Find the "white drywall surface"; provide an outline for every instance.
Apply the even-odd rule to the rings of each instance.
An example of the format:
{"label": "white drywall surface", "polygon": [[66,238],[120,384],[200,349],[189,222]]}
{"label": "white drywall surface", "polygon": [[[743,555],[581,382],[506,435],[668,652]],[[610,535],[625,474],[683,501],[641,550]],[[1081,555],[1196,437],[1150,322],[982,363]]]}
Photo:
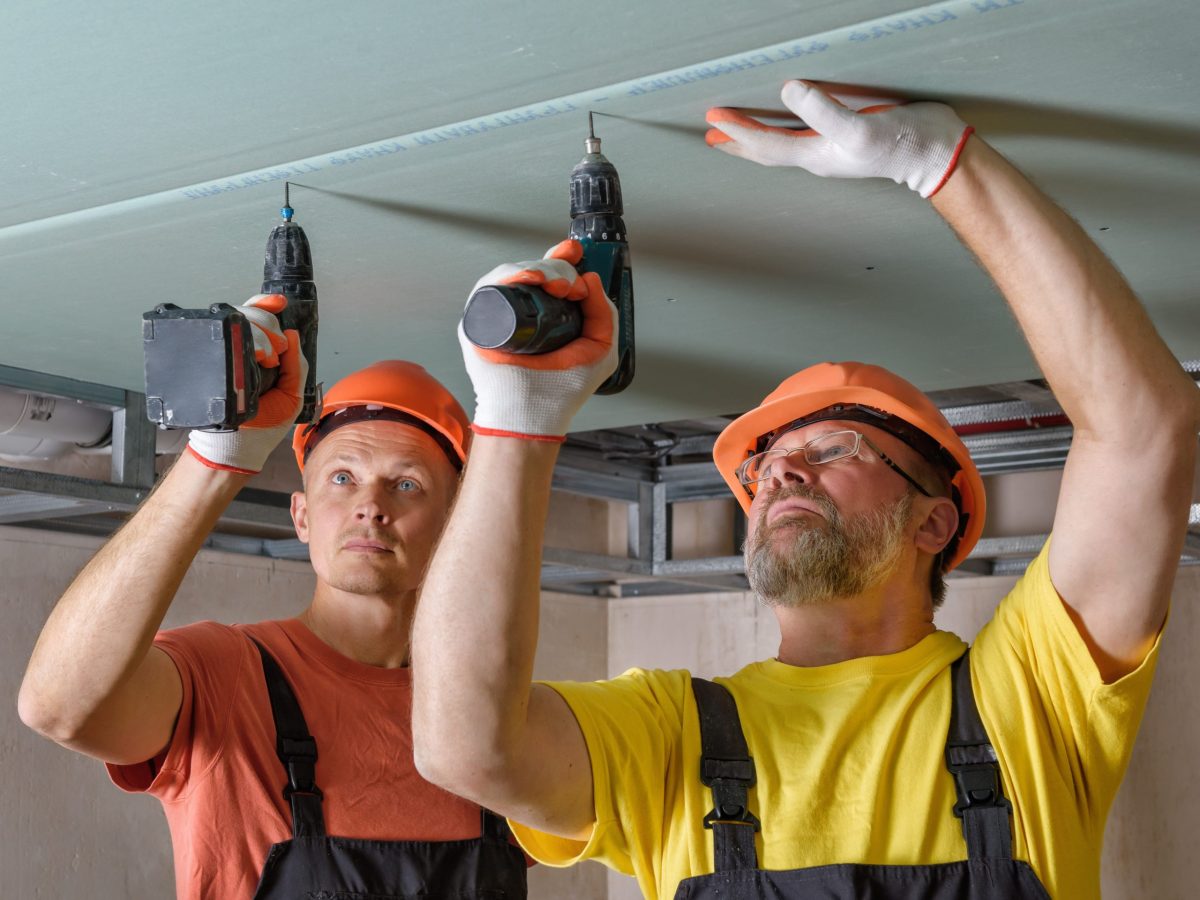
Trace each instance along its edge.
{"label": "white drywall surface", "polygon": [[497,262],[540,255],[567,227],[567,175],[581,154],[588,107],[623,117],[598,119],[598,132],[624,183],[637,301],[638,375],[630,391],[588,403],[576,428],[670,420],[745,409],[802,364],[828,358],[868,359],[894,368],[927,390],[1032,377],[1029,355],[997,295],[925,202],[891,183],[826,181],[795,171],[762,169],[705,148],[703,113],[712,104],[779,108],[778,85],[797,76],[893,87],[908,96],[946,99],[1068,208],[1124,269],[1178,357],[1200,357],[1200,332],[1190,260],[1200,235],[1197,107],[1200,67],[1194,49],[1200,6],[1181,0],[949,0],[924,5],[883,0],[649,3],[621,0],[584,10],[542,0],[514,4],[365,2],[333,5],[311,0],[113,5],[66,0],[48,4],[7,4],[0,16],[0,120],[6,129],[0,168],[1,363],[137,390],[142,385],[139,315],[163,300],[189,306],[241,301],[258,289],[265,236],[276,219],[284,177],[320,190],[293,190],[293,205],[312,242],[322,306],[319,369],[325,383],[380,357],[409,357],[425,365],[471,406],[453,329],[470,285]]}

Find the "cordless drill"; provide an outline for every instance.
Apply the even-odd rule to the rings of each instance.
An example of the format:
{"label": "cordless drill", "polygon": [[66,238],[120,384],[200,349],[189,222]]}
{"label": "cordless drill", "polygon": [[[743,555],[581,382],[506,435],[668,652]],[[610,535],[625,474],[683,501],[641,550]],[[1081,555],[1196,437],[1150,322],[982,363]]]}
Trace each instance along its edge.
{"label": "cordless drill", "polygon": [[[618,368],[596,391],[606,395],[623,391],[633,379],[635,362],[633,289],[620,183],[616,168],[600,151],[600,140],[595,136],[589,112],[589,135],[585,142],[585,156],[572,170],[570,182],[570,224],[568,237],[581,241],[584,256],[577,267],[581,273],[594,272],[599,276],[607,296],[612,299],[618,309]],[[463,315],[463,330],[468,339],[478,347],[520,354],[546,353],[563,346],[582,334],[582,316],[578,302],[559,299],[536,287],[521,285],[485,285],[477,289],[469,299]]]}
{"label": "cordless drill", "polygon": [[[256,363],[250,323],[238,308],[221,302],[202,309],[184,309],[166,302],[143,315],[143,336],[148,419],[163,428],[197,428],[216,431],[233,431],[256,415],[260,397],[274,386],[278,378],[279,368],[263,368]],[[285,204],[281,211],[283,221],[270,232],[266,247],[262,294],[283,294],[289,303],[278,316],[282,330],[297,329],[301,351],[308,361],[308,374],[304,389],[303,405],[296,422],[311,422],[319,405],[316,377],[318,310],[311,251],[304,230],[294,222],[285,184]]]}

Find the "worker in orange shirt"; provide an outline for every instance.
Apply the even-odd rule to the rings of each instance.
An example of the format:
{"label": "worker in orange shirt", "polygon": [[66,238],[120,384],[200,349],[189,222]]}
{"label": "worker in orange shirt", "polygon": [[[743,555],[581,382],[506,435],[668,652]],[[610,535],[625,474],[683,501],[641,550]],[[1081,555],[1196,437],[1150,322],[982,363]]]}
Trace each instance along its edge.
{"label": "worker in orange shirt", "polygon": [[[294,330],[284,335],[268,310],[284,298],[271,294],[242,307],[254,326],[259,362],[280,367],[279,384],[262,398],[256,419],[235,433],[192,432],[187,451],[136,513],[82,571],[55,608],[36,646],[20,694],[20,713],[28,725],[64,746],[104,761],[113,780],[123,790],[149,793],[161,800],[171,830],[178,897],[190,899],[431,896],[525,898],[525,860],[499,817],[424,780],[415,770],[411,753],[409,631],[421,577],[455,495],[469,444],[468,418],[450,393],[421,367],[405,361],[379,361],[330,387],[316,425],[295,426],[307,369]],[[231,626],[206,621],[157,633],[178,586],[216,521],[281,440],[290,435],[304,483],[290,508],[298,536],[308,545],[317,583],[310,605],[293,618]]]}

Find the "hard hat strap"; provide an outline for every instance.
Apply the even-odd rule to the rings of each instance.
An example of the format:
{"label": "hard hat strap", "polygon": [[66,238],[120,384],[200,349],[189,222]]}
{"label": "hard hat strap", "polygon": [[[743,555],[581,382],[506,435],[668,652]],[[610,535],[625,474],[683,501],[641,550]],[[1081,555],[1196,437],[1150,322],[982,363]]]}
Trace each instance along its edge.
{"label": "hard hat strap", "polygon": [[457,472],[462,472],[463,462],[452,442],[443,434],[426,421],[414,415],[382,405],[371,404],[351,406],[335,410],[323,416],[304,431],[305,443],[303,457],[306,463],[315,446],[331,432],[344,426],[366,421],[394,421],[414,427],[426,433],[438,444]]}

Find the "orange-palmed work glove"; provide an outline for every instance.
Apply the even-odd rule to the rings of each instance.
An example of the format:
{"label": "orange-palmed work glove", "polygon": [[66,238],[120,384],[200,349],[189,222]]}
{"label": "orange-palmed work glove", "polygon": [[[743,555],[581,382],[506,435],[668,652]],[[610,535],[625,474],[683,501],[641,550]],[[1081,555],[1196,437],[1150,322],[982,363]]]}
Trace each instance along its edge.
{"label": "orange-palmed work glove", "polygon": [[201,462],[212,468],[251,474],[260,472],[268,456],[284,437],[291,434],[303,403],[303,393],[309,366],[301,350],[298,331],[291,329],[282,332],[276,315],[286,307],[287,299],[280,294],[260,295],[251,298],[239,308],[250,323],[254,341],[256,361],[265,368],[280,367],[276,385],[260,397],[256,416],[234,432],[217,432],[194,430],[189,433],[188,451]]}
{"label": "orange-palmed work glove", "polygon": [[466,338],[460,321],[458,332],[466,368],[475,389],[476,401],[473,429],[479,433],[539,440],[563,441],[571,420],[593,392],[616,370],[618,356],[616,340],[617,309],[606,297],[598,276],[592,273],[579,274],[574,265],[582,258],[582,246],[573,239],[552,247],[542,260],[501,265],[484,276],[475,284],[521,284],[538,286],[551,295],[582,303],[583,320],[582,334],[567,345],[549,353],[524,355],[477,348]]}
{"label": "orange-palmed work glove", "polygon": [[788,81],[780,94],[785,105],[809,127],[804,130],[770,127],[735,110],[718,107],[709,110],[705,120],[714,127],[706,134],[706,143],[726,153],[768,166],[798,166],[820,176],[856,178],[883,177],[908,186],[925,199],[933,195],[952,174],[962,148],[973,129],[962,122],[951,108],[941,103],[921,102],[900,105],[895,101],[867,101],[850,95],[834,97],[805,81]]}

